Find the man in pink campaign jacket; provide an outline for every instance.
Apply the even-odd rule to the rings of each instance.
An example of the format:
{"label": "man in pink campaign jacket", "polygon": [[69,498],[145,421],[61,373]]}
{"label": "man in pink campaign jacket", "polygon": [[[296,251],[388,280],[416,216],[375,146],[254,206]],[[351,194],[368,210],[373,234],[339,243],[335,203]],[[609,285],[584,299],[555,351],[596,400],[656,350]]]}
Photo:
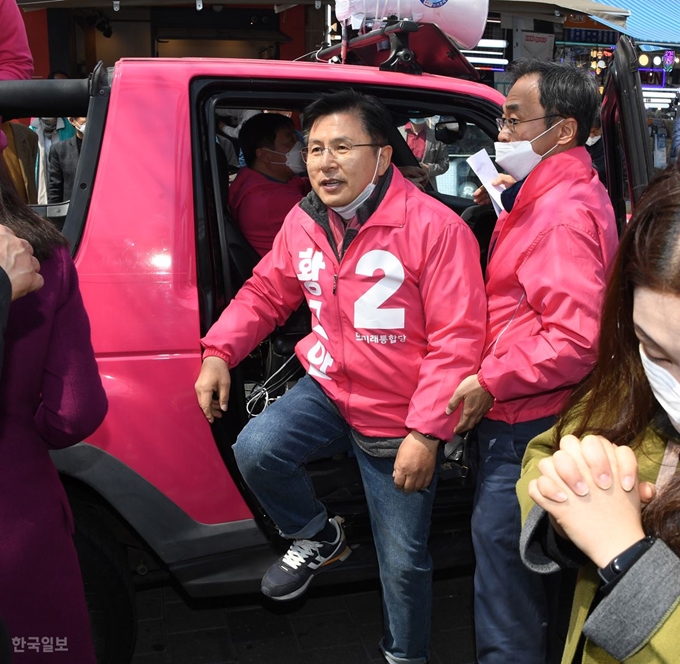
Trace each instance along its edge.
{"label": "man in pink campaign jacket", "polygon": [[261,584],[264,595],[284,601],[303,594],[315,574],[350,554],[339,518],[330,518],[313,491],[304,463],[350,450],[357,458],[364,484],[381,573],[386,631],[380,646],[388,663],[425,663],[429,656],[432,564],[427,545],[441,440],[451,439],[456,418],[446,416],[447,401],[456,384],[479,367],[485,330],[486,305],[477,244],[467,225],[454,213],[419,190],[390,165],[392,149],[386,142],[392,118],[378,99],[351,90],[320,96],[304,112],[308,146],[303,152],[313,191],[289,212],[270,252],[203,340],[205,355],[196,390],[201,407],[210,423],[227,408],[229,370],[306,299],[312,314],[312,331],[295,349],[308,374],[289,391],[244,428],[233,449],[246,482],[286,538],[294,540],[288,552],[268,570]]}
{"label": "man in pink campaign jacket", "polygon": [[[0,0],[0,80],[13,80],[30,79],[33,73],[33,60],[28,43],[24,22],[19,9],[15,0]],[[7,145],[7,138],[4,133],[0,130],[0,154]]]}
{"label": "man in pink campaign jacket", "polygon": [[299,176],[307,173],[300,154],[303,145],[297,139],[294,125],[291,119],[278,113],[258,113],[244,123],[239,134],[239,140],[247,166],[240,169],[236,177],[229,187],[229,202],[235,222],[252,247],[262,256],[271,250],[274,238],[279,231],[287,214],[310,190],[308,178]]}
{"label": "man in pink campaign jacket", "polygon": [[610,201],[584,146],[600,103],[595,79],[585,70],[558,63],[519,60],[512,69],[514,82],[504,105],[495,160],[517,181],[502,193],[503,208],[491,240],[486,280],[488,303],[487,333],[481,368],[460,383],[449,404],[452,411],[464,400],[464,410],[456,431],[463,432],[478,423],[480,463],[472,524],[476,561],[475,584],[475,622],[478,660],[484,664],[544,664],[560,653],[551,653],[548,638],[548,605],[554,595],[545,588],[541,577],[526,570],[519,557],[520,511],[515,491],[526,443],[552,425],[570,389],[587,375],[595,362],[601,306],[606,280],[617,246],[617,231]]}

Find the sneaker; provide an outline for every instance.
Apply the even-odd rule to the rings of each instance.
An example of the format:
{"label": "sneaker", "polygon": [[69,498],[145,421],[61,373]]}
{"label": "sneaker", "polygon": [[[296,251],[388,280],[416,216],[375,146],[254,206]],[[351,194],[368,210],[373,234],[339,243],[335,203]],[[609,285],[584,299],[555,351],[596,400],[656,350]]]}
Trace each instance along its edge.
{"label": "sneaker", "polygon": [[337,534],[332,542],[307,540],[295,540],[285,555],[269,568],[262,580],[261,589],[263,594],[272,599],[282,601],[294,599],[304,593],[316,574],[329,568],[332,564],[343,561],[350,555],[351,549],[347,546],[343,529],[340,524],[342,520],[339,516],[328,520],[335,528]]}

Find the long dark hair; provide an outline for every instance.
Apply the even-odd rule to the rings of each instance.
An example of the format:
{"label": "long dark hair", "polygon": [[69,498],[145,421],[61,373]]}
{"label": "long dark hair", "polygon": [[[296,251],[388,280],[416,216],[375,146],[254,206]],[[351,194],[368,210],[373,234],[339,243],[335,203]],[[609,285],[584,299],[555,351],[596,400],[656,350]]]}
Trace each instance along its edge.
{"label": "long dark hair", "polygon": [[567,431],[581,437],[587,432],[601,435],[617,445],[638,445],[650,423],[667,429],[668,419],[654,397],[642,367],[633,322],[633,296],[635,288],[642,287],[669,294],[680,295],[680,170],[670,166],[651,182],[641,198],[632,220],[624,233],[606,292],[602,316],[598,357],[594,370],[572,394],[566,404],[556,430],[556,441]]}
{"label": "long dark hair", "polygon": [[32,209],[22,201],[9,174],[5,162],[0,152],[0,224],[7,226],[20,238],[27,240],[33,247],[35,257],[40,261],[44,260],[50,257],[54,248],[68,244],[66,238],[57,230],[55,226],[32,211]]}
{"label": "long dark hair", "polygon": [[646,507],[643,512],[643,524],[646,534],[661,538],[676,554],[680,556],[680,473],[676,472],[669,482],[661,491]]}

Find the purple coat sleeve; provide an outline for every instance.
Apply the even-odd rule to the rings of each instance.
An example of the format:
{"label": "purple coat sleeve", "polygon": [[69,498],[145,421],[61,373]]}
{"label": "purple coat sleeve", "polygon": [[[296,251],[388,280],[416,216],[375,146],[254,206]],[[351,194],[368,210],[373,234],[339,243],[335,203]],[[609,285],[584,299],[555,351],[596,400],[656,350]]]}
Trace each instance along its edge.
{"label": "purple coat sleeve", "polygon": [[12,287],[10,279],[4,269],[0,268],[0,375],[2,370],[2,365],[4,353],[4,335],[7,324],[9,309],[11,303]]}
{"label": "purple coat sleeve", "polygon": [[61,248],[63,254],[62,285],[51,334],[41,387],[42,398],[35,415],[35,423],[40,434],[52,447],[61,448],[80,442],[95,431],[102,422],[107,412],[108,404],[99,374],[90,337],[90,326],[79,289],[76,269],[67,251]]}

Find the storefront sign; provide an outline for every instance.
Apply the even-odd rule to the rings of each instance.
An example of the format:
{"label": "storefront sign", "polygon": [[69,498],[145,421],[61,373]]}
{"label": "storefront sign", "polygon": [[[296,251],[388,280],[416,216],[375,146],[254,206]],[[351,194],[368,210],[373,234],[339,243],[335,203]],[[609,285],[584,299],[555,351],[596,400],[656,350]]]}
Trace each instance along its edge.
{"label": "storefront sign", "polygon": [[588,29],[574,28],[565,28],[564,33],[564,40],[569,42],[586,43],[605,45],[612,45],[616,44],[618,37],[618,32],[611,30]]}
{"label": "storefront sign", "polygon": [[515,57],[522,57],[537,58],[543,60],[552,60],[554,48],[554,35],[541,33],[523,31],[519,40],[519,47],[520,53]]}

